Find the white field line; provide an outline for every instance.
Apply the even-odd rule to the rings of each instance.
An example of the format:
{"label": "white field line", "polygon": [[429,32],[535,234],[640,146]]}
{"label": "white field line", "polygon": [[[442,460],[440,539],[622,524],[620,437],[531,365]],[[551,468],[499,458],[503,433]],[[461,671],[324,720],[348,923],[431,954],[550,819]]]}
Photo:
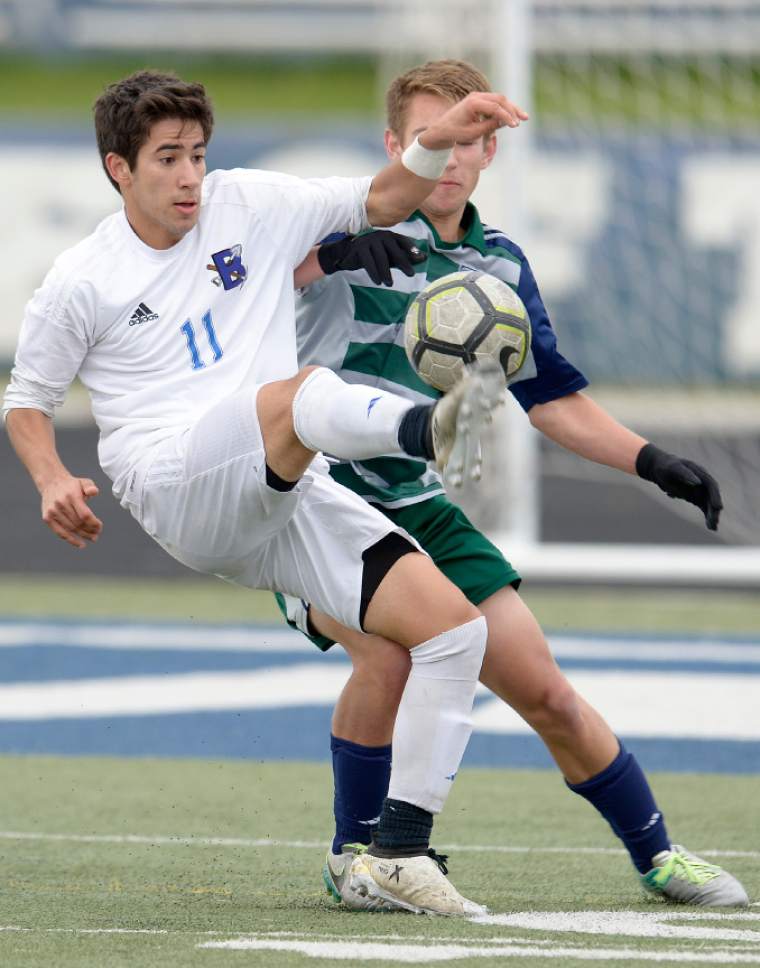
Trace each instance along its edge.
{"label": "white field line", "polygon": [[[91,928],[32,928],[17,926],[0,926],[0,932],[47,933],[83,935],[147,935],[215,938],[196,945],[200,949],[227,950],[273,950],[297,952],[308,957],[356,962],[374,960],[402,963],[432,963],[467,958],[546,958],[592,961],[728,964],[760,964],[760,955],[755,945],[717,946],[704,947],[710,940],[719,942],[731,934],[738,940],[749,940],[755,932],[683,928],[672,933],[660,922],[691,920],[725,922],[751,919],[760,920],[760,915],[689,912],[660,912],[650,915],[637,912],[582,911],[563,914],[575,927],[570,930],[613,936],[625,935],[638,938],[676,938],[699,941],[699,949],[661,948],[645,950],[624,947],[610,948],[589,947],[566,942],[561,948],[552,940],[534,938],[502,936],[479,939],[477,943],[465,940],[453,943],[451,938],[389,934],[371,935],[362,938],[309,932],[269,931],[216,940],[217,936],[230,932],[163,929]],[[566,933],[567,926],[556,922],[557,912],[524,912],[520,915],[496,915],[493,919],[524,919],[528,928]]]}
{"label": "white field line", "polygon": [[0,719],[4,721],[32,721],[63,718],[74,719],[237,709],[265,709],[309,705],[333,705],[344,685],[350,670],[348,663],[311,662],[270,667],[253,671],[239,670],[224,672],[209,671],[166,675],[150,675],[12,683],[0,685]]}
{"label": "white field line", "polygon": [[[149,845],[249,848],[270,847],[274,848],[324,850],[325,841],[282,840],[269,838],[238,838],[201,836],[77,834],[10,831],[0,830],[0,839],[7,840],[121,844],[128,845],[142,844]],[[439,845],[440,849],[467,853],[544,854],[625,855],[626,851],[622,848],[557,846],[485,845],[448,843]],[[739,858],[760,859],[760,851],[748,851],[694,848],[703,857]]]}
{"label": "white field line", "polygon": [[552,651],[557,658],[614,659],[635,662],[700,662],[718,665],[732,663],[760,664],[760,644],[727,642],[718,639],[709,641],[669,640],[653,640],[645,641],[635,638],[615,639],[591,638],[550,635],[549,640]]}
{"label": "white field line", "polygon": [[[679,912],[667,911],[649,912],[589,910],[583,911],[524,912],[480,915],[469,919],[472,923],[562,934],[568,933],[657,939],[703,941],[734,941],[752,944],[757,949],[760,933],[754,929],[760,921],[760,913]],[[737,922],[750,926],[740,928],[720,926]],[[704,927],[701,922],[711,922],[716,926]],[[700,922],[695,925],[682,923],[690,921]]]}
{"label": "white field line", "polygon": [[[0,684],[0,721],[13,722],[187,713],[202,711],[257,710],[303,706],[333,706],[351,669],[348,663],[318,660],[249,670],[192,672],[168,675],[142,675]],[[755,675],[641,670],[598,670],[571,670],[567,676],[579,693],[600,711],[617,733],[631,737],[684,738],[754,742],[760,740],[760,707],[757,701],[759,683]],[[529,725],[499,699],[489,698],[477,705],[472,716],[476,733],[532,735]]]}
{"label": "white field line", "polygon": [[[546,957],[587,961],[702,963],[722,965],[748,963],[760,964],[760,953],[757,949],[758,931],[725,927],[702,927],[701,923],[760,922],[760,914],[659,911],[651,914],[631,911],[598,911],[552,912],[527,911],[514,914],[502,914],[468,919],[472,924],[507,925],[520,929],[563,934],[571,932],[604,936],[606,940],[623,937],[659,941],[665,939],[699,943],[690,949],[660,946],[656,949],[610,948],[589,947],[565,940],[561,947],[545,938],[517,937],[494,937],[478,940],[477,945],[468,939],[415,938],[372,936],[359,939],[332,937],[325,941],[325,934],[260,932],[252,935],[202,942],[197,947],[204,949],[293,951],[310,957],[357,962],[375,959],[397,963],[428,963],[480,957],[521,958]],[[746,942],[730,947],[725,946],[726,941]],[[700,925],[691,926],[683,921],[698,921]]]}
{"label": "white field line", "polygon": [[[760,705],[758,701],[758,679],[756,675],[640,670],[579,669],[567,671],[567,677],[577,691],[603,716],[618,735],[633,737],[670,738],[697,738],[706,740],[760,741]],[[472,717],[476,733],[514,734],[531,732],[530,727],[508,706],[496,697],[477,704]]]}
{"label": "white field line", "polygon": [[[0,622],[0,647],[53,645],[93,648],[142,650],[149,649],[197,651],[304,652],[317,656],[316,650],[304,636],[283,626],[225,626],[158,623],[58,623],[54,621],[28,622]],[[657,639],[552,634],[548,638],[554,654],[559,657],[574,658],[624,659],[628,661],[667,662],[676,661],[703,662],[718,665],[733,662],[760,665],[760,642],[719,639]]]}
{"label": "white field line", "polygon": [[317,650],[302,634],[286,628],[261,626],[231,627],[166,624],[133,624],[30,622],[1,622],[0,627],[0,647],[47,646],[73,646],[87,648],[145,650],[149,649],[191,651],[306,652],[317,655]]}
{"label": "white field line", "polygon": [[[79,928],[33,928],[17,926],[0,926],[0,932],[41,933],[99,934],[110,934],[129,935],[133,934],[144,935],[165,935],[177,932],[171,932],[167,929],[142,929],[108,928],[93,929]],[[199,934],[222,933],[220,932],[192,932]]]}
{"label": "white field line", "polygon": [[[465,940],[453,943],[451,938],[386,934],[366,936],[362,938],[316,933],[273,931],[216,940],[218,936],[230,932],[163,929],[93,928],[34,928],[9,925],[0,927],[0,933],[15,933],[91,935],[204,937],[215,939],[197,943],[197,949],[226,950],[273,950],[297,952],[307,957],[356,962],[378,960],[399,963],[433,963],[468,958],[546,958],[592,961],[727,964],[760,964],[760,955],[755,948],[741,945],[727,947],[718,945],[705,949],[705,942],[718,941],[729,932],[717,930],[711,938],[708,929],[688,940],[699,940],[699,950],[679,948],[662,948],[647,950],[621,947],[599,948],[567,943],[560,947],[553,940],[503,936],[479,939],[476,945]],[[609,931],[601,930],[594,933],[610,936],[625,934],[639,938],[664,937],[656,930],[658,921],[671,919],[736,920],[739,916],[731,914],[667,913],[648,916],[622,911],[618,912],[578,912],[582,922],[610,915],[621,924],[609,923]],[[524,912],[526,918],[538,918],[541,923],[558,913]],[[632,931],[624,930],[630,920]]]}
{"label": "white field line", "polygon": [[708,952],[675,949],[646,952],[630,948],[539,947],[529,944],[479,947],[463,944],[430,945],[388,944],[373,943],[369,940],[332,942],[290,941],[250,937],[224,941],[210,941],[198,945],[202,949],[249,950],[272,950],[296,952],[311,958],[345,962],[380,961],[420,964],[474,958],[547,958],[598,962],[602,961],[710,964],[722,965],[737,964],[760,964],[760,954],[745,954],[725,949]]}

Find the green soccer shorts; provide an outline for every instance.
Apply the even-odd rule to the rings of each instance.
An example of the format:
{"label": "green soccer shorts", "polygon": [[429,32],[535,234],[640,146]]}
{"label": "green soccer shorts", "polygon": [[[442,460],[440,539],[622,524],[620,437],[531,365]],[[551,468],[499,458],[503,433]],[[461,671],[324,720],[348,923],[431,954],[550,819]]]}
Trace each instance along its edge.
{"label": "green soccer shorts", "polygon": [[[385,515],[415,538],[427,552],[441,571],[457,586],[473,604],[478,605],[501,588],[511,586],[518,589],[521,577],[490,540],[475,528],[460,508],[440,495],[397,509],[380,508]],[[308,634],[308,638],[324,652],[336,643],[325,636]],[[288,618],[283,595],[275,593],[278,606],[291,627],[298,628],[295,622]]]}

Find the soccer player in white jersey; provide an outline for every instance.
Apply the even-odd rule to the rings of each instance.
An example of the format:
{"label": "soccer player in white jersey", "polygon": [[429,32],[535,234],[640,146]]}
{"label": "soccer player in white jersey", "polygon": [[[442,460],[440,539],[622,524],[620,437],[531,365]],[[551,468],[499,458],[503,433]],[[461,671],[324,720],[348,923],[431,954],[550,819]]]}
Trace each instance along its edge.
{"label": "soccer player in white jersey", "polygon": [[[313,255],[297,278],[304,285],[297,318],[300,362],[330,365],[344,378],[404,393],[416,401],[437,393],[421,382],[405,359],[402,327],[409,300],[430,281],[464,266],[491,272],[513,286],[528,309],[532,326],[531,358],[509,388],[535,427],[551,439],[583,457],[653,481],[672,496],[688,500],[703,510],[708,528],[716,529],[721,506],[719,488],[702,467],[664,452],[619,424],[582,392],[587,380],[557,350],[556,340],[528,262],[521,250],[498,230],[483,225],[469,198],[497,148],[493,134],[458,144],[439,183],[413,216],[394,228],[426,255],[412,280],[396,274],[394,291],[375,285],[362,270],[319,278]],[[700,905],[747,905],[747,893],[732,875],[671,844],[663,818],[641,769],[601,717],[572,687],[555,663],[536,620],[516,592],[520,575],[444,495],[439,476],[420,462],[398,457],[332,465],[332,476],[381,509],[420,541],[439,566],[487,616],[488,640],[480,681],[520,714],[542,738],[570,788],[595,806],[626,846],[644,887],[671,900]],[[378,862],[363,853],[385,795],[393,739],[393,761],[415,742],[407,709],[417,698],[404,689],[409,667],[408,655],[395,644],[342,627],[312,606],[289,600],[290,619],[324,649],[335,641],[344,645],[353,660],[353,673],[336,707],[332,728],[336,831],[323,873],[330,892],[351,907],[373,910],[392,907],[371,888]],[[469,64],[443,60],[415,68],[396,79],[389,88],[386,145],[389,158],[397,158],[414,138],[434,126],[450,107],[475,90],[487,89],[487,79]],[[394,712],[400,708],[394,734]]]}
{"label": "soccer player in white jersey", "polygon": [[425,709],[413,715],[418,748],[397,762],[380,825],[384,838],[377,862],[389,868],[387,896],[434,913],[461,914],[481,909],[458,894],[428,851],[432,817],[443,805],[471,730],[470,713],[486,637],[484,618],[397,526],[328,476],[318,451],[325,449],[347,458],[404,452],[469,465],[479,427],[504,391],[498,367],[476,373],[433,409],[369,387],[350,387],[325,368],[297,369],[292,273],[316,241],[329,233],[397,223],[428,195],[455,144],[527,117],[501,95],[478,93],[453,107],[404,155],[371,178],[303,180],[262,171],[216,171],[206,177],[205,153],[214,118],[202,84],[186,84],[174,76],[144,70],[110,86],[95,103],[95,128],[103,168],[124,201],[123,210],[105,219],[88,238],[62,254],[26,308],[13,374],[3,402],[10,439],[41,494],[43,520],[60,538],[79,548],[98,538],[102,525],[86,504],[96,490],[91,480],[72,475],[57,455],[51,418],[75,375],[87,386],[100,433],[99,458],[120,502],[165,550],[190,567],[249,587],[279,589],[309,600],[346,627],[381,634],[411,650],[410,689],[426,696]]}

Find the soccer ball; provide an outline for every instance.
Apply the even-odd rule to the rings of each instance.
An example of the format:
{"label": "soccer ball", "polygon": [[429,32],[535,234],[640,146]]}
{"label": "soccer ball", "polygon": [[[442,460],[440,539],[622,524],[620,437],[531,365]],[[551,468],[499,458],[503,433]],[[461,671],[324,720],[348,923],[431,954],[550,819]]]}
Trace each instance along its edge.
{"label": "soccer ball", "polygon": [[450,390],[460,376],[463,367],[479,359],[492,358],[501,364],[507,382],[515,376],[525,361],[531,338],[530,320],[521,299],[505,282],[485,272],[475,270],[452,273],[429,283],[415,298],[408,309],[405,322],[405,344],[407,355],[413,367],[423,381],[444,392]]}

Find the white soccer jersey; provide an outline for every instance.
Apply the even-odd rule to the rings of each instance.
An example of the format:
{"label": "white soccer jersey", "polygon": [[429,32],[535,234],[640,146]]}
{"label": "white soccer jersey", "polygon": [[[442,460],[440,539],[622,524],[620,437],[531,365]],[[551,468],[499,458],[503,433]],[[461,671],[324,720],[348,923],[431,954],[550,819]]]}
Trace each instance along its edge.
{"label": "white soccer jersey", "polygon": [[61,255],[26,309],[11,381],[2,409],[33,408],[52,417],[77,373],[90,394],[94,416],[100,431],[99,458],[118,498],[123,497],[131,467],[159,442],[193,425],[212,406],[244,386],[289,377],[297,371],[294,313],[293,271],[316,242],[333,231],[357,232],[366,227],[366,200],[372,178],[303,180],[275,173],[239,169],[212,172],[205,178],[199,223],[171,249],[157,250],[146,246],[132,230],[123,211],[106,218],[89,237]]}

